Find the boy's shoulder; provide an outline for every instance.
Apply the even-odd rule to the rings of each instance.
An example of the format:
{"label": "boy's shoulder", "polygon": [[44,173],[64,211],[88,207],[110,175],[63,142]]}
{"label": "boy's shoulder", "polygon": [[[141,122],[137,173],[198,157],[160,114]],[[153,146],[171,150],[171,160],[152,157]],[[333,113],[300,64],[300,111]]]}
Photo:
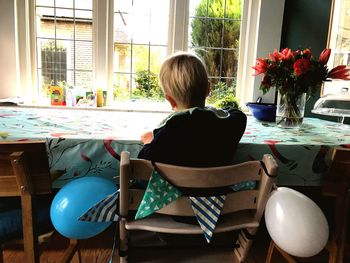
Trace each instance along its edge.
{"label": "boy's shoulder", "polygon": [[225,120],[229,121],[238,117],[241,119],[246,119],[246,115],[241,111],[237,109],[230,108],[226,109],[220,109],[212,107],[203,107],[205,108],[194,107],[180,112],[176,112],[170,115],[160,124],[158,128],[159,128],[168,124],[181,123],[186,122],[206,120],[210,121],[211,120],[214,122],[218,121]]}

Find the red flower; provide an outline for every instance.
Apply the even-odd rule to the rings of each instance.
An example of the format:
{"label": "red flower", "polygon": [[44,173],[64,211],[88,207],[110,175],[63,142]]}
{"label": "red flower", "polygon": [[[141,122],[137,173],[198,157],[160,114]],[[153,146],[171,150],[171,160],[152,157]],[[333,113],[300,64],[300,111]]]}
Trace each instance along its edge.
{"label": "red flower", "polygon": [[305,49],[304,51],[303,49],[303,54],[305,58],[310,58],[311,56],[311,50],[309,49]]}
{"label": "red flower", "polygon": [[292,49],[286,48],[281,51],[281,52],[283,56],[284,59],[288,61],[292,59],[294,56],[292,51],[290,50]]}
{"label": "red flower", "polygon": [[258,75],[266,72],[268,68],[268,64],[266,59],[262,59],[258,58],[257,61],[256,66],[252,68],[255,70],[255,74],[253,74],[253,76],[257,76]]}
{"label": "red flower", "polygon": [[310,68],[310,62],[309,60],[305,58],[301,58],[301,59],[296,60],[293,65],[294,73],[297,76],[299,76],[306,73]]}
{"label": "red flower", "polygon": [[324,65],[327,64],[328,61],[331,53],[331,49],[324,49],[320,55],[319,58],[318,62]]}
{"label": "red flower", "polygon": [[269,54],[270,58],[270,60],[274,62],[278,62],[284,59],[284,55],[283,54],[279,52],[275,49],[275,51],[274,52]]}
{"label": "red flower", "polygon": [[327,77],[334,79],[350,80],[349,75],[349,69],[347,69],[345,65],[340,65],[334,68],[328,73]]}

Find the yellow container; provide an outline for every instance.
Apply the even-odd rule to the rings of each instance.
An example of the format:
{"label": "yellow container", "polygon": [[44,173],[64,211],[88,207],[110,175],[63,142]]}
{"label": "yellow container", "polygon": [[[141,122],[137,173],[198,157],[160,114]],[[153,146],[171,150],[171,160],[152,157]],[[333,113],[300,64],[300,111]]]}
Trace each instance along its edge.
{"label": "yellow container", "polygon": [[104,102],[103,91],[102,89],[97,89],[96,96],[96,101],[97,107],[101,107],[104,106]]}

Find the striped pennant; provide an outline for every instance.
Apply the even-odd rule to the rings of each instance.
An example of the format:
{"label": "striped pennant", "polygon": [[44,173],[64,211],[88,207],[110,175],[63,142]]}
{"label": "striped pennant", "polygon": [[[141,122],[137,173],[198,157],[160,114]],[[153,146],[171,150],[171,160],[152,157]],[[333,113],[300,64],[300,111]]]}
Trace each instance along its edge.
{"label": "striped pennant", "polygon": [[101,222],[105,222],[118,221],[119,217],[117,209],[117,205],[119,194],[119,190],[109,195],[90,208],[90,209],[81,216],[79,218],[80,221]]}
{"label": "striped pennant", "polygon": [[198,197],[189,197],[191,201],[192,208],[199,224],[203,231],[203,234],[209,244],[214,231],[225,201],[227,195],[219,195],[221,196]]}

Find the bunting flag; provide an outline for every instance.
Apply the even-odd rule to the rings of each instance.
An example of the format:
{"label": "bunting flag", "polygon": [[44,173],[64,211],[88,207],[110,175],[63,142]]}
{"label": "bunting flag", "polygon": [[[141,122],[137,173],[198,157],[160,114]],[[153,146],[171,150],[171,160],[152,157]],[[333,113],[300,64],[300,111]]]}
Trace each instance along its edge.
{"label": "bunting flag", "polygon": [[118,221],[119,217],[117,209],[117,203],[119,199],[119,190],[118,190],[100,201],[92,207],[86,212],[81,216],[79,218],[80,221],[101,222],[105,222]]}
{"label": "bunting flag", "polygon": [[247,180],[249,181],[244,181],[233,185],[230,187],[233,191],[237,192],[238,191],[247,190],[251,190],[256,189],[256,181],[252,180]]}
{"label": "bunting flag", "polygon": [[191,201],[193,211],[206,239],[209,244],[215,228],[222,210],[227,195],[219,195],[221,196],[198,197],[189,197]]}
{"label": "bunting flag", "polygon": [[142,200],[135,217],[136,220],[143,218],[151,214],[160,209],[179,198],[183,194],[179,190],[167,181],[161,177],[161,175],[154,169],[151,176],[146,189]]}

